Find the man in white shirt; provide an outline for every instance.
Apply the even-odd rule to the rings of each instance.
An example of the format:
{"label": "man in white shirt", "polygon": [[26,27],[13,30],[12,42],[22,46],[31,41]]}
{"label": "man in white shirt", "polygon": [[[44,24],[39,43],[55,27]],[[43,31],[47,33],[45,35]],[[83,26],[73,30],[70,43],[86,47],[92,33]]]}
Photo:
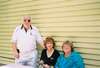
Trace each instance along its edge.
{"label": "man in white shirt", "polygon": [[22,25],[17,26],[13,33],[12,40],[12,44],[13,54],[15,58],[15,63],[19,63],[25,65],[30,65],[34,67],[35,68],[36,68],[37,53],[36,46],[37,48],[36,43],[39,43],[44,49],[43,42],[42,38],[36,27],[32,26],[31,23],[31,17],[27,16],[25,16],[23,17],[23,21]]}

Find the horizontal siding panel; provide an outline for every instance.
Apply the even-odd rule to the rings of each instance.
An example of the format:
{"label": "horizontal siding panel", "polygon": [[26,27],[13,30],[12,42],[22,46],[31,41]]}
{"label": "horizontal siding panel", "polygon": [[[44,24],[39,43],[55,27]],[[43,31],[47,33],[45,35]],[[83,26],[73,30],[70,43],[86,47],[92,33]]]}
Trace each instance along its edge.
{"label": "horizontal siding panel", "polygon": [[64,17],[59,18],[61,17],[54,18],[56,17],[52,18],[54,17],[50,18],[46,17],[40,18],[36,18],[42,21],[45,20],[46,21],[50,20],[55,21],[59,20],[60,21],[67,21],[65,20],[70,21],[76,21],[74,20],[78,21],[82,21],[86,20],[84,21],[92,20],[100,20],[99,17],[100,19],[100,16],[96,15],[95,17],[93,16],[79,16],[81,17],[77,16],[73,17],[75,16],[65,16],[69,18],[64,19],[66,18]]}
{"label": "horizontal siding panel", "polygon": [[[4,58],[7,57],[8,59],[11,60],[11,59],[14,60],[14,58],[12,54],[6,53],[4,52],[0,54],[0,57],[4,57]],[[10,58],[10,59],[9,59]],[[1,60],[1,59],[0,59]]]}
{"label": "horizontal siding panel", "polygon": [[100,66],[99,66],[87,65],[86,68],[100,68]]}
{"label": "horizontal siding panel", "polygon": [[96,66],[100,66],[100,61],[89,60],[85,60],[84,59],[85,63],[93,65],[94,63],[95,65]]}
{"label": "horizontal siding panel", "polygon": [[[37,19],[33,18],[32,18],[34,22],[32,23],[36,22],[34,23],[45,23],[43,22],[51,23],[55,23],[53,22],[58,23],[56,22],[61,23],[66,22],[66,23],[70,22],[68,23],[73,22],[88,22],[86,23],[91,22],[100,21],[99,19],[93,19],[89,20],[91,19],[85,20],[79,20],[75,19],[77,20],[73,19],[68,19],[64,20],[60,19],[60,20],[57,18],[49,19],[51,18],[47,19],[45,19],[41,18],[43,19],[39,19],[35,18]],[[58,22],[58,20],[59,20],[59,21]]]}
{"label": "horizontal siding panel", "polygon": [[[3,11],[4,13],[6,12],[9,13],[9,12],[12,13],[13,12],[16,11],[16,12],[19,12],[17,10],[21,11],[21,10],[27,10],[31,8],[32,11],[32,7],[29,6],[31,2],[32,3],[31,1],[30,3],[27,3],[27,5],[26,5],[26,3],[24,3],[26,6],[22,6],[22,8],[21,7],[18,7],[18,9],[16,8],[16,9],[13,8],[11,9],[8,7],[8,10],[7,11]],[[61,7],[61,9],[63,9],[63,10],[60,10],[60,11],[64,11],[65,12],[67,10],[68,11],[68,8],[66,9],[66,7],[64,8],[64,6]],[[90,7],[92,7],[93,8],[93,6],[91,6],[91,3],[90,6],[88,6],[89,4],[85,5],[89,7],[86,7],[83,5],[85,9],[88,8],[90,9]],[[100,4],[99,3],[95,5],[95,4],[93,4],[95,8],[96,6],[99,6]],[[53,10],[53,12],[57,11],[54,6],[54,10],[53,9],[51,11]],[[61,5],[58,4],[58,5],[57,4],[52,5],[53,7],[54,5],[58,6],[59,5],[60,7]],[[46,6],[46,7],[50,7],[51,6],[51,3],[50,6]],[[71,7],[72,9],[71,10],[73,10],[73,8]],[[43,7],[40,5],[40,7]],[[79,9],[79,6],[78,6],[78,9]],[[58,11],[59,11],[59,8],[58,8]],[[48,10],[45,10],[45,11],[48,11]],[[21,5],[23,5],[22,3]],[[23,7],[25,7],[24,9]],[[37,8],[39,8],[38,6]],[[74,8],[77,9],[77,8]],[[29,5],[27,6],[27,5]],[[42,12],[43,10],[41,12]],[[99,12],[99,10],[98,11]],[[65,3],[66,4],[66,3]],[[12,6],[12,5],[11,5]],[[20,6],[20,5],[19,5]],[[44,5],[45,6],[45,5]],[[27,7],[26,7],[27,6]],[[28,6],[29,6],[29,7]],[[68,6],[69,7],[69,6]],[[63,8],[62,8],[63,7]],[[82,7],[81,7],[82,8]],[[69,9],[70,10],[70,9]],[[50,11],[50,10],[49,10]],[[74,10],[75,11],[75,10]],[[94,10],[95,11],[95,10]],[[12,12],[11,12],[12,11]],[[91,13],[91,12],[90,13]]]}
{"label": "horizontal siding panel", "polygon": [[[92,27],[96,26],[100,26],[100,25],[99,21],[94,21],[96,22],[60,22],[62,23],[58,22],[60,23],[52,22],[48,25],[48,22],[38,23],[36,23],[32,24],[38,27],[57,27],[58,25],[58,27],[62,26],[71,27],[79,27],[77,26],[82,27],[88,27],[88,26]],[[34,21],[33,20],[33,22],[34,22]],[[75,24],[76,23],[78,24]],[[91,24],[90,25],[90,23],[91,23]]]}
{"label": "horizontal siding panel", "polygon": [[1,57],[2,61],[14,62],[14,60],[4,59],[6,58],[2,58]]}
{"label": "horizontal siding panel", "polygon": [[[47,26],[50,27],[50,26],[53,27],[53,26],[80,26],[81,27],[81,26],[85,26],[85,27],[91,26],[92,27],[92,26],[99,26],[100,25],[100,23],[99,23],[100,21],[98,20],[94,22],[94,21],[76,21],[74,22],[74,21],[67,21],[67,20],[63,20],[62,22],[60,21],[58,22],[57,21],[51,21],[51,22],[41,22],[40,20],[35,20],[35,18],[32,18],[32,23],[33,23],[33,25],[38,26],[38,27],[43,27],[44,26],[44,27],[47,27]],[[21,21],[22,19],[21,18],[22,18],[22,16],[21,17],[9,17],[9,18],[6,17],[5,18],[0,19],[0,21],[6,22],[6,20],[4,19],[7,18],[8,19],[8,22],[7,23],[0,23],[0,25],[3,25],[1,27],[6,27],[6,26],[9,27],[10,26],[11,27],[15,28],[15,25],[17,25],[20,24],[22,21]],[[48,25],[48,23],[51,23]],[[12,24],[14,23],[15,25]],[[76,25],[75,23],[77,23]],[[8,24],[9,26],[7,26]],[[4,24],[7,24],[7,25]],[[58,25],[55,25],[58,24]],[[90,24],[90,23],[92,23]],[[3,26],[4,25],[4,26]]]}
{"label": "horizontal siding panel", "polygon": [[60,37],[66,37],[64,36],[68,37],[72,37],[73,38],[77,37],[81,37],[85,38],[83,37],[91,38],[92,37],[93,38],[100,37],[100,33],[99,32],[97,33],[91,32],[93,33],[89,32],[84,33],[86,32],[75,32],[77,33],[73,32],[60,32],[62,33],[56,32],[49,32],[51,33],[45,32],[40,33],[44,36],[49,36],[49,35],[57,37],[59,36]]}
{"label": "horizontal siding panel", "polygon": [[[39,17],[39,15],[36,15],[36,14],[40,14],[41,17],[41,14],[42,14],[42,18],[43,16],[52,16],[53,17],[53,15],[57,17],[58,16],[64,17],[64,16],[77,16],[80,15],[81,17],[82,15],[85,16],[85,15],[88,15],[89,16],[89,15],[97,15],[100,14],[99,12],[100,12],[100,10],[98,10],[98,8],[94,10],[94,9],[88,9],[86,10],[85,8],[84,10],[80,10],[79,8],[78,10],[73,10],[73,9],[70,9],[70,10],[67,9],[66,8],[62,8],[63,7],[56,9],[54,8],[54,9],[49,9],[49,10],[46,10],[44,9],[44,10],[41,9],[41,12],[34,12],[32,11],[32,7],[26,7],[26,8],[18,8],[18,9],[16,8],[16,9],[11,9],[4,12],[3,13],[1,12],[2,13],[1,16],[13,16],[13,15],[16,16],[18,14],[19,16],[21,13],[23,14],[25,14],[25,13],[30,13],[30,14],[33,14],[36,15],[36,17]],[[23,13],[21,11],[27,11],[27,12],[23,12]],[[63,12],[64,14],[60,14],[61,12]],[[15,12],[16,14],[13,13],[11,12]],[[58,12],[57,14],[56,12]],[[10,13],[9,15],[8,13]],[[64,10],[62,11],[62,10]],[[79,11],[77,12],[77,11]],[[37,7],[38,8],[38,7]],[[31,10],[30,9],[31,9]],[[66,10],[65,10],[66,9]],[[67,11],[66,10],[67,10]],[[19,13],[18,13],[19,12]],[[67,13],[66,12],[67,12]],[[10,15],[11,14],[11,15]],[[48,15],[49,14],[49,15]]]}
{"label": "horizontal siding panel", "polygon": [[[49,29],[45,28],[41,28],[40,32],[41,31],[48,31],[46,32],[52,31],[50,32],[57,31],[55,32],[63,31],[61,32],[66,31],[100,31],[100,28],[98,27],[84,27],[86,28],[82,27],[78,28],[80,27],[72,27],[74,28],[70,27],[62,27],[60,28],[54,27],[50,28],[51,29],[47,28]],[[6,32],[6,29],[5,30]]]}
{"label": "horizontal siding panel", "polygon": [[[91,3],[89,4],[88,3],[83,5],[75,5],[73,4],[73,5],[68,5],[67,3],[64,3],[64,2],[60,2],[56,4],[56,3],[51,4],[50,3],[46,6],[45,5],[39,5],[34,8],[34,9],[37,9],[37,10],[43,10],[43,9],[45,10],[45,9],[49,9],[43,12],[50,11],[50,9],[54,9],[54,10],[51,10],[51,11],[54,11],[55,12],[54,10],[56,10],[56,11],[71,11],[71,10],[75,10],[76,12],[77,10],[89,10],[89,9],[96,9],[96,8],[100,8],[100,7],[95,7],[100,5],[99,2],[98,3]],[[41,12],[39,11],[38,12],[42,13],[43,11]],[[62,9],[62,10],[59,10],[59,9]],[[67,7],[67,9],[66,8]],[[96,4],[96,5],[95,5]],[[74,8],[73,8],[74,7]],[[55,8],[55,9],[54,8]],[[67,9],[68,9],[68,10]]]}
{"label": "horizontal siding panel", "polygon": [[90,17],[90,18],[86,16],[87,17],[70,17],[66,19],[62,18],[51,18],[47,19],[49,18],[45,18],[39,19],[41,18],[37,19],[38,18],[34,19],[33,20],[37,22],[42,22],[40,23],[45,22],[55,22],[55,21],[59,23],[60,22],[74,22],[72,21],[76,22],[80,22],[84,21],[82,22],[95,21],[100,21],[99,16],[98,18],[94,18]]}
{"label": "horizontal siding panel", "polygon": [[60,41],[69,40],[67,39],[74,41],[78,41],[83,42],[81,41],[86,42],[92,42],[90,43],[94,42],[97,43],[95,42],[100,43],[100,38],[75,38],[71,37],[73,38],[69,37],[71,38],[63,37],[55,37],[55,40]]}
{"label": "horizontal siding panel", "polygon": [[[73,17],[77,17],[80,16],[80,17],[90,17],[93,18],[93,16],[92,15],[94,15],[94,17],[98,18],[100,16],[98,15],[99,11],[98,10],[96,11],[96,10],[93,11],[93,13],[91,11],[88,11],[88,10],[86,11],[86,10],[83,11],[82,12],[80,11],[80,12],[76,12],[74,11],[74,12],[66,13],[66,12],[62,12],[66,14],[59,14],[59,13],[48,13],[48,14],[40,14],[40,15],[36,15],[36,18],[54,18],[57,17],[57,18],[62,17],[63,18],[63,17],[69,17],[69,18],[72,17],[73,18]],[[94,12],[95,11],[95,13]],[[82,13],[83,13],[83,14]],[[85,14],[84,13],[85,13]],[[87,14],[86,13],[87,13]],[[86,15],[85,15],[86,14]]]}
{"label": "horizontal siding panel", "polygon": [[41,1],[36,1],[35,4],[41,5],[46,4],[46,5],[50,3],[52,3],[50,4],[60,2],[67,3],[67,5],[71,5],[75,4],[76,5],[81,4],[92,3],[96,2],[100,2],[99,0],[91,0],[93,1],[89,0],[78,0],[78,3],[77,0],[66,1],[62,0],[54,0],[56,1],[50,0],[51,1],[47,0],[49,1],[45,0],[43,1],[39,0]]}
{"label": "horizontal siding panel", "polygon": [[86,54],[81,54],[83,57],[84,58],[92,60],[100,60],[100,55],[96,55]]}
{"label": "horizontal siding panel", "polygon": [[[94,49],[98,49],[99,51],[100,47],[100,44],[93,43],[95,44],[91,43],[82,42],[84,43],[75,42],[77,43],[74,42],[73,45],[74,43],[74,47],[79,48],[85,48]],[[56,42],[56,46],[58,47],[62,46],[63,42]]]}
{"label": "horizontal siding panel", "polygon": [[3,62],[0,62],[0,64],[10,64],[15,62],[13,62],[3,60],[0,60]]}
{"label": "horizontal siding panel", "polygon": [[9,44],[10,42],[11,41],[0,40],[0,43],[5,43]]}
{"label": "horizontal siding panel", "polygon": [[[8,9],[9,10],[9,9],[20,8],[20,7],[31,7],[31,6],[34,6],[33,2],[27,1],[27,3],[25,3],[23,0],[22,2],[17,2],[15,3],[15,1],[11,4],[7,6],[6,5],[3,5],[3,6],[5,6],[5,7],[2,7],[0,8],[1,10]],[[14,3],[15,3],[15,4]],[[2,5],[1,6],[2,6]],[[12,5],[13,5],[13,6]]]}
{"label": "horizontal siding panel", "polygon": [[[100,36],[100,32],[96,33],[95,33],[91,32],[93,33],[89,32],[85,33],[81,32],[83,33],[79,32],[75,32],[77,33],[71,32],[63,32],[59,33],[57,32],[53,32],[47,33],[49,32],[45,33],[47,32],[42,32],[41,35],[46,36],[51,36],[49,35],[57,37],[59,36],[60,37],[65,37],[66,36],[67,37],[74,38],[78,37],[83,38],[99,38]],[[5,36],[8,36],[4,38],[7,39],[5,38],[11,39],[11,37],[12,33],[11,33],[3,32],[5,33],[0,33],[0,35]],[[3,39],[4,37],[1,37],[0,39]],[[13,30],[12,31],[13,33]]]}
{"label": "horizontal siding panel", "polygon": [[82,53],[86,53],[91,54],[100,55],[100,51],[99,53],[100,50],[90,49],[81,48],[76,50],[78,50],[78,51]]}
{"label": "horizontal siding panel", "polygon": [[[70,4],[68,5],[68,3],[65,2],[59,2],[57,3],[57,2],[51,4],[51,3],[47,4],[47,6],[45,6],[45,4],[44,5],[41,5],[39,4],[39,5],[38,4],[36,5],[37,6],[31,9],[32,10],[32,9],[35,10],[35,9],[45,9],[45,8],[47,9],[50,10],[50,9],[54,9],[54,8],[57,9],[60,8],[62,9],[68,7],[69,10],[76,10],[76,9],[87,9],[87,8],[92,9],[93,8],[95,9],[95,8],[100,8],[98,7],[100,5],[99,2],[94,2],[94,3],[87,3],[87,4],[83,4],[81,5],[79,4],[79,5],[75,5],[73,4],[73,5],[71,5]],[[27,2],[27,4],[26,3],[19,3],[19,6],[18,3],[14,4],[12,7],[12,4],[7,6],[3,7],[0,8],[2,10],[8,9],[10,11],[10,9],[14,9],[15,7],[17,10],[18,8],[26,7],[27,8],[27,7],[30,7],[31,8],[32,6],[35,6],[34,3],[31,2]],[[62,10],[63,11],[65,10],[66,11],[66,9]],[[74,8],[70,7],[73,6]],[[62,6],[63,8],[61,8]],[[53,10],[51,10],[52,12]],[[50,8],[50,9],[47,8]],[[60,11],[60,10],[57,10]],[[3,11],[6,12],[6,11]],[[87,7],[87,6],[89,6]],[[1,12],[3,12],[1,11]],[[96,5],[95,5],[96,4]],[[37,8],[38,7],[38,8]],[[68,10],[67,10],[68,11]]]}
{"label": "horizontal siding panel", "polygon": [[4,57],[9,57],[10,56],[11,58],[12,54],[11,50],[7,50],[3,48],[3,50],[2,48],[0,52],[1,54],[0,55],[4,55],[6,54],[9,55]]}
{"label": "horizontal siding panel", "polygon": [[95,44],[91,43],[93,44],[85,43],[75,43],[74,45],[75,47],[86,48],[96,49],[100,49],[100,44],[97,44],[93,43]]}
{"label": "horizontal siding panel", "polygon": [[11,51],[11,47],[8,46],[6,47],[3,46],[2,48],[0,45],[0,50]]}
{"label": "horizontal siding panel", "polygon": [[[54,2],[51,0],[51,2],[45,1],[44,3],[43,1],[41,2],[41,1],[40,2],[39,1],[38,2],[36,2],[37,4],[35,5],[40,6],[40,7],[44,5],[44,7],[46,7],[45,5],[47,5],[47,6],[51,4],[59,4],[61,7],[62,5],[66,5],[66,6],[73,5],[74,7],[76,5],[86,4],[85,2],[87,2],[87,3],[94,3],[94,1],[90,1],[88,0],[88,2],[87,1],[80,0],[78,3],[77,1],[68,1],[68,2],[67,1],[62,1],[61,0],[59,1],[57,0],[57,3],[56,0],[55,0],[55,2]],[[55,6],[58,7],[57,5],[53,5],[54,8]],[[53,3],[51,3],[52,1]],[[37,9],[39,9],[37,8]],[[99,2],[99,1],[98,1]],[[39,3],[38,3],[39,2]],[[60,4],[59,3],[60,3]],[[50,8],[50,7],[49,7]]]}
{"label": "horizontal siding panel", "polygon": [[[35,19],[35,18],[40,20],[42,23],[43,20],[48,21],[48,20],[52,20],[52,22],[55,22],[56,20],[67,21],[65,20],[70,21],[71,20],[72,21],[81,21],[82,19],[82,21],[86,20],[88,22],[87,20],[92,20],[90,19],[95,20],[99,20],[100,15],[99,17],[99,15],[93,15],[95,16],[89,15],[91,16],[85,15],[78,15],[78,13],[76,13],[72,15],[69,15],[72,13],[66,14],[61,16],[55,13],[55,15],[53,14],[49,15],[51,14],[47,14],[43,16],[39,15],[41,16],[37,16],[33,19]],[[67,20],[64,19],[65,17],[66,19]],[[87,11],[87,13],[88,13],[88,12]],[[60,18],[61,17],[63,18]],[[67,17],[69,18],[66,18]],[[78,20],[78,19],[79,19],[80,20]]]}
{"label": "horizontal siding panel", "polygon": [[9,1],[1,2],[1,6],[7,6],[11,4],[13,4],[13,5],[17,3],[21,3],[28,2],[28,0],[24,1],[26,0],[18,0],[20,1],[16,0],[11,0],[13,1]]}
{"label": "horizontal siding panel", "polygon": [[[2,49],[2,48],[4,49],[4,48],[6,49],[6,48],[11,51],[12,50],[10,46],[10,44],[7,44],[7,43],[1,43],[1,45],[0,45],[0,49]],[[8,48],[7,48],[8,47]]]}
{"label": "horizontal siding panel", "polygon": [[[74,49],[80,52],[80,53],[91,54],[96,55],[100,55],[100,50],[87,48],[76,48]],[[61,47],[55,47],[60,51],[62,51]]]}
{"label": "horizontal siding panel", "polygon": [[3,58],[0,57],[1,60],[0,63],[5,64],[15,63],[14,62],[14,60],[11,60]]}
{"label": "horizontal siding panel", "polygon": [[[71,0],[73,1],[67,1],[61,0],[63,1],[59,0],[47,0],[49,1],[45,0],[41,1],[42,0],[36,0],[38,1],[33,1],[34,6],[35,5],[41,5],[45,4],[45,5],[54,3],[63,2],[64,2],[68,4],[69,5],[77,4],[75,5],[80,4],[84,4],[89,3],[100,2],[99,0],[91,0],[93,1],[89,0],[88,1],[86,0],[82,1],[84,0],[79,0],[78,2],[75,0],[76,1]],[[9,1],[1,2],[0,6],[1,5],[2,6],[11,5],[11,4],[15,5],[17,2],[17,4],[20,3],[24,4],[25,2],[33,2],[31,0],[25,0],[27,1],[21,0],[23,1],[19,1],[11,0],[13,1]],[[68,2],[69,3],[67,3],[67,2]]]}
{"label": "horizontal siding panel", "polygon": [[[99,15],[94,15],[94,16],[80,16],[80,17],[79,16],[64,16],[64,17],[60,18],[60,16],[57,17],[49,17],[47,16],[48,17],[44,16],[44,17],[37,17],[37,18],[35,17],[35,18],[33,18],[33,21],[37,21],[37,22],[41,21],[41,22],[45,22],[46,20],[47,22],[55,22],[56,21],[57,22],[57,20],[59,20],[59,22],[73,22],[74,20],[76,22],[80,21],[80,22],[83,21],[84,22],[85,19],[85,22],[97,20],[96,21],[99,21],[100,19],[99,20],[100,16]],[[5,20],[4,18],[1,21],[12,21],[15,20],[15,21],[18,20],[19,21],[20,19],[14,19],[12,18],[12,19],[9,19],[9,18]],[[64,19],[64,18],[69,17],[67,19]],[[21,18],[23,15],[21,15]],[[27,14],[27,13],[24,13]],[[15,14],[14,15],[15,15]],[[39,20],[38,19],[39,19]],[[79,19],[79,20],[78,20]],[[37,20],[38,20],[38,21]]]}
{"label": "horizontal siding panel", "polygon": [[[41,31],[53,32],[57,32],[62,31],[60,32],[66,31],[64,32],[69,31],[77,31],[75,32],[87,31],[87,32],[90,31],[91,32],[96,31],[100,31],[100,28],[98,27],[84,27],[86,28],[82,27],[78,28],[80,27],[72,27],[74,28],[70,27],[64,27],[58,28],[60,27],[56,28],[58,27],[51,27],[53,28],[48,29],[50,28],[41,28],[40,32]],[[3,31],[7,32],[5,31],[12,31],[14,29],[2,29],[4,30],[0,29],[1,33]]]}

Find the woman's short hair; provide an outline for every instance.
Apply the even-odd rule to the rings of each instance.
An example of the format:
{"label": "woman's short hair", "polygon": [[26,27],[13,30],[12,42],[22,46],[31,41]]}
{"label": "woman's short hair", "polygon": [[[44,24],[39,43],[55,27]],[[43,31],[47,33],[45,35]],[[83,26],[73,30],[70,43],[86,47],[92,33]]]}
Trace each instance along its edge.
{"label": "woman's short hair", "polygon": [[44,45],[46,49],[46,44],[49,42],[53,44],[53,49],[55,46],[55,42],[53,38],[49,36],[44,40]]}
{"label": "woman's short hair", "polygon": [[71,52],[73,52],[74,48],[73,46],[73,42],[68,40],[64,42],[63,41],[62,47],[62,49],[64,45],[67,45],[71,47]]}

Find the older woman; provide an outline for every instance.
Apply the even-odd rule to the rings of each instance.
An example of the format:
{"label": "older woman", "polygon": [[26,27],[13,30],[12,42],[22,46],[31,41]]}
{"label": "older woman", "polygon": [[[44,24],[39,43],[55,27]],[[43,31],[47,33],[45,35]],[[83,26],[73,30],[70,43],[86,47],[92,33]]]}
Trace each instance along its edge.
{"label": "older woman", "polygon": [[44,44],[46,49],[43,50],[41,56],[40,60],[43,62],[43,67],[46,68],[50,68],[50,66],[54,66],[56,63],[57,59],[59,56],[60,55],[58,51],[54,49],[55,45],[55,42],[53,38],[52,37],[48,37],[45,39],[45,43]]}
{"label": "older woman", "polygon": [[65,41],[62,46],[63,54],[61,54],[57,60],[57,62],[55,66],[55,68],[85,68],[85,67],[82,56],[78,53],[80,52],[75,51],[73,47],[73,43],[70,41]]}

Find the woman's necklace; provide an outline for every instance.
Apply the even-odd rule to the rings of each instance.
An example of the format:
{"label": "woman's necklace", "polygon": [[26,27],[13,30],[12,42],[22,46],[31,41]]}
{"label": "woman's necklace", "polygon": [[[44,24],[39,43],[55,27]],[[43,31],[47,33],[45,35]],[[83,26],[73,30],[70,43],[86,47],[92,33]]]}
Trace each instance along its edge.
{"label": "woman's necklace", "polygon": [[49,51],[47,49],[47,57],[51,57],[54,51],[54,49],[53,49]]}

